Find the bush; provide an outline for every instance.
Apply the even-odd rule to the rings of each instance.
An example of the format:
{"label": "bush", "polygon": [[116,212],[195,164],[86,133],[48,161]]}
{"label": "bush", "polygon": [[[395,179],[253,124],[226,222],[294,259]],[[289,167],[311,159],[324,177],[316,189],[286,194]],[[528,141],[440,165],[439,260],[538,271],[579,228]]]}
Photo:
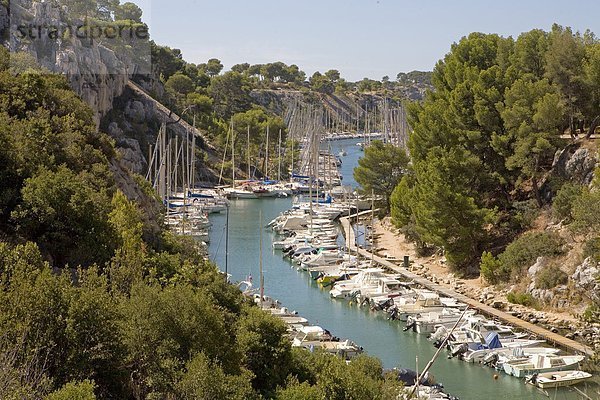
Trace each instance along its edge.
{"label": "bush", "polygon": [[481,259],[480,268],[481,275],[491,284],[496,284],[509,279],[510,277],[510,271],[505,268],[502,262],[501,262],[489,252],[483,252]]}
{"label": "bush", "polygon": [[595,237],[587,240],[584,246],[583,253],[583,254],[585,258],[590,257],[595,260],[595,261],[600,262],[600,237]]}
{"label": "bush", "polygon": [[86,380],[82,382],[70,382],[65,385],[59,390],[52,393],[45,399],[49,400],[95,400],[96,398],[94,393],[95,385],[93,381]]}
{"label": "bush", "polygon": [[537,217],[539,215],[540,209],[535,199],[530,199],[530,200],[514,202],[513,207],[515,211],[514,220],[518,226],[522,229],[526,229],[530,228]]}
{"label": "bush", "polygon": [[592,231],[597,231],[600,227],[600,191],[596,190],[592,191],[586,188],[582,192],[580,196],[577,197],[573,203],[572,209],[573,221],[573,229],[581,233],[586,233]]}
{"label": "bush", "polygon": [[583,187],[580,185],[575,183],[567,182],[561,188],[555,196],[552,207],[552,213],[554,218],[559,221],[565,220],[567,222],[571,222],[573,218],[572,213],[573,205],[576,199],[581,195]]}
{"label": "bush", "polygon": [[507,295],[507,301],[514,304],[518,304],[529,307],[536,307],[537,303],[535,298],[528,293],[518,292],[509,292]]}
{"label": "bush", "polygon": [[553,232],[535,232],[531,233],[526,233],[511,243],[499,257],[499,260],[503,266],[510,274],[517,273],[524,267],[532,265],[538,257],[542,256],[553,257],[563,253],[562,246],[563,242],[559,235]]}
{"label": "bush", "polygon": [[559,268],[551,266],[546,266],[537,274],[536,279],[536,288],[541,289],[551,289],[559,285],[566,284],[568,280],[567,274]]}
{"label": "bush", "polygon": [[589,322],[598,322],[599,319],[600,321],[600,306],[596,304],[591,304],[593,305],[588,306],[586,310],[584,312],[582,316],[582,320]]}

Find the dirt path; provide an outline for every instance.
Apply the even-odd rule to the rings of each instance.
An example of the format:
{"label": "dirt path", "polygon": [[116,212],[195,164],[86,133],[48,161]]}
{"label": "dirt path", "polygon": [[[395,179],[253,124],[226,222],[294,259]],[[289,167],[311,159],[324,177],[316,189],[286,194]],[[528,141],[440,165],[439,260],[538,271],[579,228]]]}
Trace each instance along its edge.
{"label": "dirt path", "polygon": [[576,317],[567,312],[547,311],[539,311],[534,309],[508,303],[506,299],[507,290],[498,290],[485,284],[482,278],[468,279],[457,278],[449,269],[445,263],[445,258],[438,255],[434,255],[430,257],[422,257],[418,255],[413,243],[407,241],[404,236],[391,224],[390,220],[387,218],[382,221],[375,221],[375,232],[377,253],[383,257],[387,256],[402,260],[405,255],[410,256],[411,264],[411,271],[425,277],[434,282],[452,289],[471,298],[490,305],[494,304],[518,315],[525,315],[528,320],[534,319],[540,322],[563,327],[573,327],[580,322]]}

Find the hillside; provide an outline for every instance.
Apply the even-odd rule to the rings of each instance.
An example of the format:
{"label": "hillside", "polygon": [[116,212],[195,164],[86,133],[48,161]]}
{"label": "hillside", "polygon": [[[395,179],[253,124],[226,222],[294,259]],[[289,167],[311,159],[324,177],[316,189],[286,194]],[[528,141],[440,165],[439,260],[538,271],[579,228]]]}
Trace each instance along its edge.
{"label": "hillside", "polygon": [[[290,349],[284,325],[256,310],[203,256],[196,243],[173,234],[163,225],[163,207],[145,178],[151,149],[163,123],[170,138],[180,141],[190,133],[197,137],[197,184],[216,184],[220,175],[244,177],[250,169],[258,179],[268,175],[265,153],[277,154],[278,142],[267,140],[267,132],[281,132],[285,149],[300,141],[310,118],[325,132],[370,132],[396,129],[400,136],[396,147],[379,143],[366,150],[361,182],[368,193],[378,182],[394,226],[427,267],[417,267],[427,277],[458,285],[470,295],[536,322],[555,323],[542,312],[560,312],[584,322],[568,335],[581,336],[599,350],[600,177],[597,141],[593,139],[600,122],[600,42],[592,35],[556,25],[548,32],[535,29],[516,38],[474,33],[457,41],[432,72],[414,71],[376,80],[346,81],[336,69],[307,75],[296,66],[278,62],[234,65],[228,72],[215,57],[197,65],[186,61],[180,51],[146,40],[142,54],[135,54],[130,43],[78,39],[11,42],[6,1],[0,5],[2,40],[12,53],[0,48],[0,375],[0,398],[41,398],[52,393],[67,399],[74,392],[93,398],[120,399],[212,397],[234,399],[344,398],[363,399],[399,395],[398,382],[385,374],[379,361],[363,356],[349,366],[340,359]],[[63,21],[146,29],[140,9],[132,3],[77,1],[58,9],[50,2],[24,0],[12,15],[45,27]],[[291,150],[280,161],[287,172]],[[228,160],[234,146],[237,165]],[[561,321],[561,330],[574,328]]]}

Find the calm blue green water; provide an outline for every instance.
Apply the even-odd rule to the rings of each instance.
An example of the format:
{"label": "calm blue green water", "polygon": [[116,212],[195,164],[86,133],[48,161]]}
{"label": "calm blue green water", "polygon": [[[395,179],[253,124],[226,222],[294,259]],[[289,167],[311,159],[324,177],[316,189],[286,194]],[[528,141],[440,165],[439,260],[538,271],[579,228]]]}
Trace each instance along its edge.
{"label": "calm blue green water", "polygon": [[[435,352],[435,348],[422,336],[402,331],[403,326],[400,322],[389,321],[381,314],[351,306],[344,302],[331,300],[327,291],[322,290],[309,278],[308,274],[296,271],[279,253],[272,250],[271,243],[275,238],[272,230],[260,228],[292,205],[290,199],[263,199],[259,200],[238,200],[231,203],[229,218],[229,252],[228,271],[232,276],[232,281],[241,281],[252,275],[257,285],[259,274],[259,245],[261,229],[263,236],[263,259],[266,294],[281,301],[287,308],[297,311],[313,323],[328,329],[336,336],[351,339],[363,347],[368,354],[380,358],[385,367],[401,366],[414,369],[417,355],[420,368],[424,367]],[[448,360],[444,352],[436,362],[431,371],[437,379],[445,385],[447,391],[464,399],[484,400],[497,399],[545,399],[545,395],[518,379],[499,373],[498,379],[494,379],[494,370],[456,360]],[[213,224],[209,252],[212,258],[223,270],[225,265],[225,213],[211,216]],[[349,154],[344,159],[342,172],[346,183],[357,160],[362,154],[353,141],[332,142],[333,151],[343,146]],[[550,398],[573,400],[581,398],[563,388],[556,393],[552,392]],[[600,398],[600,395],[592,394],[592,399]],[[262,225],[259,219],[262,212]]]}

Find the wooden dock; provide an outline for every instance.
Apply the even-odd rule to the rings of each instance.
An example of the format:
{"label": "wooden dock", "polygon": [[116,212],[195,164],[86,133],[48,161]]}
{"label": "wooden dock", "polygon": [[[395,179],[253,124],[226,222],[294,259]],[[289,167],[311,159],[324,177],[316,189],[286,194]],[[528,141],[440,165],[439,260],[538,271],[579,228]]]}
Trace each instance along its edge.
{"label": "wooden dock", "polygon": [[470,308],[475,309],[482,313],[517,327],[547,341],[552,345],[589,356],[593,355],[594,351],[590,347],[552,332],[546,329],[518,318],[512,315],[472,299],[449,288],[432,282],[412,272],[366,250],[356,246],[355,230],[351,229],[350,218],[355,218],[370,213],[370,211],[366,211],[346,217],[341,218],[340,221],[343,227],[346,240],[349,250],[355,252],[368,259],[372,258],[377,263],[400,274],[426,288],[448,297],[456,299],[468,305]]}

